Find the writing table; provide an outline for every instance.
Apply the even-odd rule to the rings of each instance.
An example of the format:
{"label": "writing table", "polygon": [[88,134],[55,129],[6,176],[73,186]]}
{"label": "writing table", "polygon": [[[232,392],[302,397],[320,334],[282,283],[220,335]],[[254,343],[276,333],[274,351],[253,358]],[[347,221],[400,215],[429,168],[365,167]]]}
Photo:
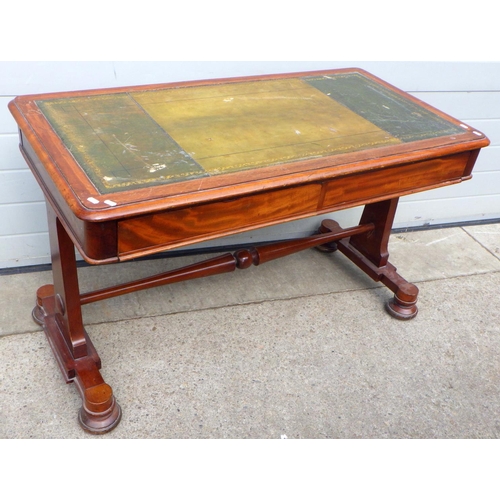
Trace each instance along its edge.
{"label": "writing table", "polygon": [[[83,401],[78,420],[83,428],[92,433],[104,433],[117,426],[122,413],[111,388],[100,375],[101,361],[83,325],[81,307],[88,303],[155,286],[243,269],[307,248],[342,252],[375,281],[380,281],[395,293],[386,310],[397,319],[412,319],[417,313],[417,287],[400,276],[388,259],[388,240],[400,196],[469,180],[480,149],[490,143],[484,135],[360,69],[347,69],[36,95],[17,97],[8,105],[20,128],[20,149],[46,197],[54,284],[42,286],[37,292],[33,318],[42,325],[67,383],[75,382]],[[316,233],[308,237],[248,247],[153,277],[80,294],[74,247],[89,264],[106,264],[124,261],[254,229],[361,205],[365,206],[358,226],[343,229],[334,220],[324,220]]]}

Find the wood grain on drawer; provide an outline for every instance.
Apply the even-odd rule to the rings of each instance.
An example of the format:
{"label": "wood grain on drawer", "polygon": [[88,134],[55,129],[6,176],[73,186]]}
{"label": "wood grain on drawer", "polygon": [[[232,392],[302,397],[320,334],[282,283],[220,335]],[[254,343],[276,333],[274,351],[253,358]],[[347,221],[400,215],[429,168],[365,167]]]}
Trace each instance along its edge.
{"label": "wood grain on drawer", "polygon": [[268,225],[315,213],[321,193],[321,184],[311,184],[277,191],[262,192],[254,195],[210,203],[177,210],[165,211],[155,214],[141,216],[118,222],[118,252],[122,258],[130,254],[147,254],[156,251],[190,244]]}
{"label": "wood grain on drawer", "polygon": [[447,183],[458,182],[468,174],[466,171],[470,153],[466,152],[447,157],[412,163],[404,165],[351,175],[325,182],[325,194],[321,210],[329,209],[342,208],[342,206],[366,203],[372,200],[384,198],[386,199],[440,186]]}

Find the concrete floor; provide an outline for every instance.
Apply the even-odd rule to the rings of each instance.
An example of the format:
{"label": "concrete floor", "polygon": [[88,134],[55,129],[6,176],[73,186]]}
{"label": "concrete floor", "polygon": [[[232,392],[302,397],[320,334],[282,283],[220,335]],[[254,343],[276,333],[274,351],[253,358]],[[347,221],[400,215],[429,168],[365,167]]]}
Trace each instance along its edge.
{"label": "concrete floor", "polygon": [[[405,278],[419,285],[419,315],[412,321],[400,322],[385,314],[384,305],[391,293],[359,272],[343,255],[307,251],[243,271],[145,291],[85,306],[84,323],[102,359],[104,380],[111,385],[124,414],[118,428],[103,436],[91,436],[80,429],[76,416],[82,402],[73,384],[65,385],[42,330],[31,319],[35,290],[52,279],[49,272],[0,276],[0,434],[0,438],[282,438],[499,438],[500,430],[500,224],[493,224],[393,234],[390,245],[391,261]],[[159,272],[199,260],[198,256],[79,269],[82,291]]]}

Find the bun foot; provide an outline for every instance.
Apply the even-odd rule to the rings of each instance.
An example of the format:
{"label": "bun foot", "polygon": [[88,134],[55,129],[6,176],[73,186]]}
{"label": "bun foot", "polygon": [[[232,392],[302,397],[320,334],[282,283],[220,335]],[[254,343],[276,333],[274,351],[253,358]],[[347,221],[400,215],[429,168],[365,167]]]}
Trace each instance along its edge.
{"label": "bun foot", "polygon": [[115,428],[120,421],[122,413],[121,408],[116,402],[115,397],[113,396],[111,387],[104,383],[97,386],[92,387],[84,391],[83,404],[78,416],[80,426],[86,431],[93,434],[103,434],[108,432]]}
{"label": "bun foot", "polygon": [[42,326],[45,324],[45,318],[49,313],[45,310],[44,306],[44,302],[54,296],[54,286],[50,284],[41,287],[37,290],[36,299],[36,304],[32,311],[32,317],[34,321],[38,324]]}
{"label": "bun foot", "polygon": [[393,317],[400,320],[409,320],[415,317],[418,313],[417,302],[418,288],[414,285],[410,283],[406,283],[397,290],[392,300],[387,302],[386,307],[387,312]]}

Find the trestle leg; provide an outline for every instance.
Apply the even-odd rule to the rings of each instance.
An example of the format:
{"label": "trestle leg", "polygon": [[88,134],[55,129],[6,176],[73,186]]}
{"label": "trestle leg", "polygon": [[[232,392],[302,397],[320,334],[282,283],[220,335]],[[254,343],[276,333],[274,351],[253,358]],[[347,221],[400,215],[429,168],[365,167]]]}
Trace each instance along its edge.
{"label": "trestle leg", "polygon": [[82,407],[79,414],[79,423],[86,431],[97,434],[108,432],[119,423],[121,416],[120,406],[116,402],[111,387],[105,383],[100,373],[101,361],[83,326],[74,246],[66,231],[50,206],[48,205],[48,215],[54,284],[42,286],[37,292],[36,304],[32,314],[35,321],[42,326],[64,378],[67,383],[75,382],[82,399]]}
{"label": "trestle leg", "polygon": [[[335,247],[327,246],[326,251],[337,249],[345,255],[362,270],[375,281],[380,281],[394,293],[394,297],[387,303],[386,308],[387,312],[396,319],[405,320],[414,318],[418,312],[417,304],[418,288],[413,284],[408,282],[398,274],[396,269],[389,261],[388,242],[398,202],[398,198],[374,203],[366,206],[361,217],[360,225],[373,224],[373,230],[336,241]],[[321,234],[339,231],[339,226],[337,222],[330,220],[324,220],[319,230]]]}

